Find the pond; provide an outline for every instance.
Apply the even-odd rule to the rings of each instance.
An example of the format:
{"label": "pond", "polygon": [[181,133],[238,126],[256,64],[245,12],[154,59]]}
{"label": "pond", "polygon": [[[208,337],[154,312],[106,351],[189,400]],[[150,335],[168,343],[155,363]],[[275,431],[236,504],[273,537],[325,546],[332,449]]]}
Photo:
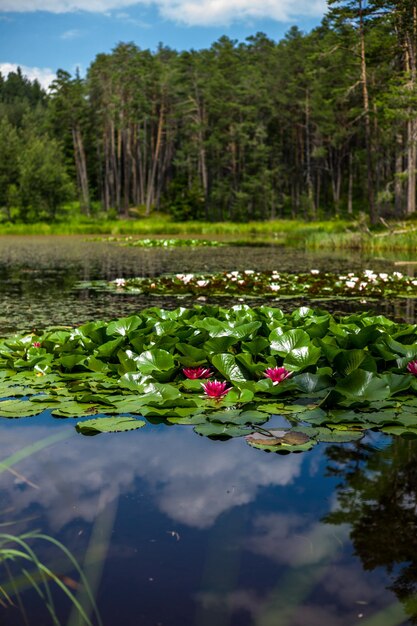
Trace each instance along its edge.
{"label": "pond", "polygon": [[[417,442],[371,432],[363,440],[346,444],[322,444],[307,453],[280,455],[253,449],[239,439],[216,441],[195,435],[191,427],[161,424],[131,432],[85,437],[75,432],[73,419],[56,419],[47,410],[40,415],[16,420],[0,418],[2,449],[0,531],[15,536],[37,531],[38,536],[27,540],[38,556],[97,624],[89,592],[94,596],[104,626],[316,626],[349,626],[357,622],[369,626],[400,626],[417,621],[417,557],[415,529],[417,522]],[[311,254],[274,247],[139,249],[73,237],[27,238],[0,238],[0,286],[3,304],[0,314],[0,334],[130,315],[147,306],[193,306],[195,299],[110,293],[76,288],[78,281],[113,280],[118,277],[155,276],[166,273],[247,270],[294,272],[311,270],[349,272],[368,268],[383,272],[398,269],[393,260]],[[40,585],[31,565],[14,562],[9,571],[19,592],[12,604],[0,594],[0,622],[6,626],[64,624],[85,624],[62,588],[53,593],[55,622],[35,588]],[[336,300],[317,304],[335,312],[370,310],[410,322],[415,321],[413,300],[366,302]],[[40,533],[60,542],[74,554],[89,582],[85,585],[64,553]],[[311,301],[304,298],[272,302],[286,311]],[[1,584],[7,593],[13,593],[6,569],[2,568]],[[223,307],[237,303],[237,298],[220,298]],[[31,584],[22,572],[22,566],[32,578]],[[413,264],[400,269],[413,273]]]}

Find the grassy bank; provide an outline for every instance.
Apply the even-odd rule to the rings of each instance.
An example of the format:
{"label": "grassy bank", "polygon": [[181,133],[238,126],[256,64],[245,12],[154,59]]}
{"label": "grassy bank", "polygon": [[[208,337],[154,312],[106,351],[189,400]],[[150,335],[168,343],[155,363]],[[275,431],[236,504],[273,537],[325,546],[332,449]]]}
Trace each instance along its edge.
{"label": "grassy bank", "polygon": [[415,252],[417,249],[417,224],[413,221],[406,224],[393,223],[386,226],[383,231],[379,230],[371,231],[360,231],[348,230],[345,232],[310,233],[306,241],[306,248],[313,250],[325,249],[332,250],[355,250],[372,253],[393,252],[397,251],[408,252]]}
{"label": "grassy bank", "polygon": [[70,235],[74,234],[87,235],[129,235],[144,236],[173,235],[184,236],[225,237],[233,239],[246,239],[251,240],[255,236],[274,243],[279,243],[287,245],[298,245],[313,235],[332,234],[342,234],[346,229],[349,223],[342,221],[305,222],[293,220],[279,220],[264,222],[237,223],[233,222],[208,222],[192,221],[184,223],[171,221],[168,217],[152,217],[135,220],[82,220],[51,223],[19,224],[4,223],[0,225],[0,235]]}
{"label": "grassy bank", "polygon": [[299,220],[278,220],[263,222],[238,223],[234,222],[203,222],[199,221],[181,222],[173,222],[169,216],[159,215],[146,218],[123,220],[71,220],[60,222],[25,224],[4,223],[0,225],[0,235],[87,235],[152,237],[165,236],[189,237],[227,240],[251,243],[261,242],[313,250],[355,250],[372,253],[395,251],[413,252],[417,250],[417,221],[383,223],[371,231],[362,224],[340,220],[334,221],[304,222]]}

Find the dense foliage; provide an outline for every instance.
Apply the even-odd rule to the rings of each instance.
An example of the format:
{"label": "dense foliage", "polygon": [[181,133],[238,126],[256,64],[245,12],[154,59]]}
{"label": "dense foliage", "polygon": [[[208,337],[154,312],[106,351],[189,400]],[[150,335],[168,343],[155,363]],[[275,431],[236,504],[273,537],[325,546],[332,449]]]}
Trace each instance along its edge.
{"label": "dense foliage", "polygon": [[355,0],[329,0],[329,13],[320,26],[307,35],[294,28],[278,43],[259,33],[240,44],[223,36],[208,49],[178,52],[162,46],[154,53],[123,42],[109,54],[98,54],[84,80],[60,70],[48,96],[36,83],[30,84],[19,72],[0,79],[0,205],[8,218],[26,221],[55,216],[63,202],[77,195],[85,215],[96,209],[98,200],[107,215],[127,215],[138,207],[147,214],[153,209],[166,210],[179,219],[239,220],[266,219],[283,216],[311,218],[368,211],[374,222],[381,212],[399,215],[415,212],[416,155],[415,138],[416,66],[415,3],[373,0],[365,4]]}
{"label": "dense foliage", "polygon": [[[388,433],[417,435],[417,423],[415,415],[417,382],[417,325],[396,324],[381,316],[353,315],[337,321],[328,313],[301,307],[288,316],[278,309],[263,306],[255,309],[240,304],[229,310],[208,306],[170,311],[151,307],[137,315],[108,322],[95,322],[71,329],[50,329],[38,335],[30,333],[2,340],[0,346],[0,416],[6,418],[34,416],[49,408],[56,417],[91,417],[77,424],[78,430],[87,434],[142,428],[147,422],[163,420],[169,423],[193,425],[197,434],[215,437],[246,437],[250,445],[276,451],[307,450],[319,441],[350,441],[362,437],[366,428],[378,428]],[[284,426],[267,428],[266,422],[277,416],[285,420]]]}

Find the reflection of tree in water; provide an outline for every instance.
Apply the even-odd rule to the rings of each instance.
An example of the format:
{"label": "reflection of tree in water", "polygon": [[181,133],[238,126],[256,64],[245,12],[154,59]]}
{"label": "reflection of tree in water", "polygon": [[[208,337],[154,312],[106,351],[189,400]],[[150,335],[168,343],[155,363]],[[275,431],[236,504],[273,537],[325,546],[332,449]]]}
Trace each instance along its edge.
{"label": "reflection of tree in water", "polygon": [[326,516],[323,521],[333,524],[351,524],[351,538],[357,555],[361,558],[365,570],[372,570],[378,567],[385,567],[393,581],[389,587],[403,604],[406,611],[411,618],[411,623],[417,624],[417,441],[409,441],[397,438],[385,450],[378,450],[359,442],[349,446],[328,446],[326,453],[330,461],[327,468],[328,475],[340,477],[342,481],[337,487],[337,509]]}

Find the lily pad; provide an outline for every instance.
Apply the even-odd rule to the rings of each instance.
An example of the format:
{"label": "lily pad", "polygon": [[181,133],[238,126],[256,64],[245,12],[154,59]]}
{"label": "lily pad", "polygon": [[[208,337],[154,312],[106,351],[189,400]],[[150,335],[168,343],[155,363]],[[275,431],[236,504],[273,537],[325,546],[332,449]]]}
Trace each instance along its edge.
{"label": "lily pad", "polygon": [[77,431],[85,435],[93,435],[101,433],[105,433],[122,432],[134,430],[141,428],[146,425],[145,421],[136,419],[131,417],[110,417],[106,418],[100,418],[83,421],[76,424]]}

